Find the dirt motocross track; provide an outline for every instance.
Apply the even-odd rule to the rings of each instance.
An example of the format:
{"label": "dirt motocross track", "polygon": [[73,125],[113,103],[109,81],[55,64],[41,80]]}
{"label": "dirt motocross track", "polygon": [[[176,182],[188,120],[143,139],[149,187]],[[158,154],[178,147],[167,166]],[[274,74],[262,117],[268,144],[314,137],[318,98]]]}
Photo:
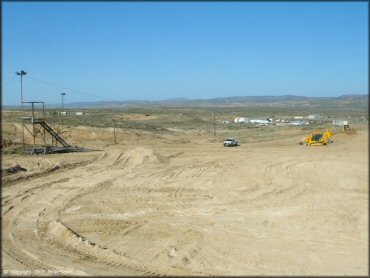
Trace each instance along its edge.
{"label": "dirt motocross track", "polygon": [[221,142],[211,142],[198,137],[185,144],[174,141],[158,141],[146,139],[138,143],[129,143],[106,146],[101,151],[40,156],[4,155],[3,160],[4,166],[19,165],[28,170],[3,177],[2,204],[2,274],[128,275],[368,275],[368,132],[364,130],[355,135],[338,134],[334,139],[335,143],[324,147],[299,146],[295,138],[290,138],[277,144],[263,143],[244,144],[234,148],[223,148]]}

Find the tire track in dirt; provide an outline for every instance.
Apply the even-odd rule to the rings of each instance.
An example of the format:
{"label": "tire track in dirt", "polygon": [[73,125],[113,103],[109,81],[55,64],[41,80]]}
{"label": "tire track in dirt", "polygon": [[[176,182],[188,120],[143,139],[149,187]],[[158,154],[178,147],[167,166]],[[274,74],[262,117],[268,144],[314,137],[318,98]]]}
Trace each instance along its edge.
{"label": "tire track in dirt", "polygon": [[[26,255],[25,252],[15,246],[13,241],[7,241],[6,249],[9,250],[3,250],[6,254],[10,254],[10,256],[18,260],[23,262],[29,266],[35,266],[44,269],[46,268],[51,269],[53,268],[49,265],[43,264],[38,261],[39,260],[31,259],[31,255]],[[69,182],[69,179],[64,178],[59,180],[46,183],[38,186],[32,187],[30,189],[24,190],[19,193],[12,198],[6,200],[7,204],[17,203],[17,201],[21,203],[24,207],[24,201],[25,199],[23,195],[30,192],[39,191],[56,184]],[[11,220],[5,225],[9,230],[17,231],[16,226],[13,225],[17,222]],[[43,216],[47,215],[47,210],[45,207],[39,214],[39,216]],[[21,212],[24,212],[24,209],[20,208],[20,212],[13,214],[13,219],[17,218]],[[53,199],[57,199],[63,195],[62,192]],[[10,211],[9,209],[2,214],[4,216]],[[11,210],[16,206],[10,206]],[[38,218],[37,225],[41,224],[40,223]],[[14,236],[14,231],[10,234]],[[9,226],[13,226],[11,230]],[[27,195],[28,198],[31,195]],[[10,235],[10,239],[13,237]],[[8,243],[13,242],[13,244]]]}
{"label": "tire track in dirt", "polygon": [[[152,195],[159,193],[155,188],[161,184],[151,183],[149,182],[154,180],[153,174],[149,174],[144,171],[141,173],[140,169],[136,169],[136,176],[132,177],[131,175],[132,180],[137,181],[133,185],[131,182],[129,189],[123,192],[124,195],[130,194],[128,199],[139,199],[139,203],[145,203],[151,199],[155,199],[156,197]],[[178,199],[183,199],[184,194],[186,195],[194,190],[190,189],[179,189],[176,187],[172,190],[170,190],[170,196],[176,195],[177,199],[173,201],[178,205]],[[201,168],[194,168],[195,170],[190,169],[181,178],[181,180],[188,181],[189,176],[194,178],[198,178],[201,176],[200,172],[208,172]],[[170,176],[175,177],[178,179],[175,181],[171,181],[174,183],[178,183],[179,175],[184,172],[184,169],[175,169],[175,174],[168,174],[168,171],[158,171],[157,174],[156,180],[158,180],[162,177]],[[110,192],[114,192],[114,188],[122,188],[118,186],[115,187],[111,186],[110,187],[106,187],[102,190],[98,192],[100,196],[108,195],[109,197]],[[144,249],[136,253],[143,253],[147,254],[151,252]],[[91,227],[94,222],[88,221],[87,226]],[[81,227],[81,223],[76,222],[78,223],[73,225]],[[196,195],[192,194],[188,198],[190,201],[190,197],[194,197]],[[137,176],[140,176],[139,183],[138,181]],[[145,219],[145,215],[140,217]],[[86,192],[82,195],[86,196]],[[185,257],[184,261],[188,260]],[[80,196],[76,196],[77,199]],[[148,171],[151,173],[153,171]]]}
{"label": "tire track in dirt", "polygon": [[[55,221],[51,219],[60,218],[54,212],[63,211],[66,206],[73,201],[78,200],[81,196],[85,196],[94,192],[98,192],[103,188],[110,187],[115,180],[114,178],[100,183],[94,186],[90,186],[82,190],[75,190],[69,186],[63,190],[59,190],[59,193],[52,197],[51,201],[54,205],[43,208],[39,207],[40,211],[38,214],[37,225],[39,239],[45,241],[46,237],[49,246],[55,246],[58,239],[49,235],[47,226],[50,221]],[[93,255],[83,249],[73,248],[73,253],[78,254],[83,258],[88,258],[92,260],[96,260],[107,265],[119,268],[130,269],[134,272],[149,275],[161,275],[161,273],[157,273],[144,267],[140,267],[131,260],[129,263],[122,263],[122,259],[118,261],[103,259],[98,255]],[[10,254],[9,249],[13,257],[21,261],[27,262],[31,261],[30,256],[26,256],[21,253],[20,249],[13,245],[6,248],[9,250],[3,250]],[[53,182],[46,183],[40,186],[37,186],[25,191],[8,201],[17,202],[19,198],[25,198],[21,196],[31,191],[35,191],[41,188],[46,188],[51,185],[55,185],[57,183]],[[64,194],[67,195],[65,190],[80,191],[78,194],[74,193],[74,198],[63,205],[62,199]],[[29,263],[29,267],[33,264],[41,268],[41,264],[34,260]],[[62,185],[67,184],[70,179],[61,179],[57,184],[61,183]],[[83,180],[85,175],[81,175],[73,181],[77,183],[76,179]],[[170,271],[170,273],[181,273],[177,269]],[[52,269],[49,265],[44,264],[43,267],[45,268]],[[12,225],[15,231],[16,227],[21,224],[17,222],[17,226]],[[106,250],[111,253],[107,257],[112,256],[112,250]],[[116,162],[123,157],[119,156],[116,160]],[[62,241],[62,245],[70,243]],[[113,250],[113,253],[119,254],[119,252]],[[17,218],[18,215],[14,214],[14,218]],[[69,248],[64,250],[67,253]],[[108,248],[99,248],[105,250]],[[100,170],[98,174],[102,174]],[[85,242],[89,242],[86,238]]]}
{"label": "tire track in dirt", "polygon": [[[359,184],[351,185],[352,181],[361,181],[363,170],[340,185],[348,192],[355,192],[348,199],[351,203],[350,208],[336,206],[336,202],[345,200],[328,181],[335,179],[333,172],[323,177],[323,167],[328,163],[336,169],[344,169],[327,153],[292,154],[286,157],[286,151],[274,151],[263,155],[255,149],[224,150],[216,153],[213,147],[190,150],[171,160],[171,155],[156,156],[156,152],[164,154],[168,150],[164,148],[154,151],[142,149],[135,150],[106,152],[93,163],[70,172],[71,178],[39,191],[23,192],[20,187],[8,188],[5,218],[6,247],[4,253],[12,251],[13,256],[22,261],[37,259],[55,268],[61,267],[57,257],[70,256],[75,259],[67,262],[74,267],[82,265],[92,268],[86,273],[107,273],[115,271],[136,275],[207,275],[293,273],[317,274],[329,264],[322,264],[322,257],[335,256],[339,263],[331,263],[331,273],[337,273],[333,269],[343,269],[343,265],[353,264],[356,269],[361,269],[361,252],[365,249],[360,245],[367,240],[359,231],[364,224],[362,211],[366,199]],[[66,178],[62,173],[54,173],[43,180],[45,184]],[[36,180],[32,180],[29,187],[37,187]],[[34,227],[38,231],[30,241]],[[359,235],[356,240],[351,240],[352,235]],[[17,254],[23,249],[28,253]],[[14,236],[14,245],[9,244]],[[357,250],[350,246],[361,246]],[[47,257],[53,253],[54,259]]]}

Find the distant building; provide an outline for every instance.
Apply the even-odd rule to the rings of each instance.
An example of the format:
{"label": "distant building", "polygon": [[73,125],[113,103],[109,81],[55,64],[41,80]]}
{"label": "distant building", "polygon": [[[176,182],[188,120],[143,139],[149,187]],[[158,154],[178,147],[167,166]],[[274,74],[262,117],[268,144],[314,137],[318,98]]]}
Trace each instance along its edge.
{"label": "distant building", "polygon": [[306,122],[302,121],[293,121],[289,124],[298,126],[302,125],[307,124]]}
{"label": "distant building", "polygon": [[235,123],[246,123],[250,121],[246,118],[242,117],[236,117],[234,120]]}
{"label": "distant building", "polygon": [[77,112],[74,114],[79,115],[83,115],[87,113],[83,112]]}
{"label": "distant building", "polygon": [[267,119],[268,120],[256,119],[251,119],[250,122],[251,123],[263,125],[266,125],[270,123],[271,122]]}
{"label": "distant building", "polygon": [[338,126],[342,126],[347,125],[349,124],[347,120],[338,119],[334,119],[333,121],[333,125]]}
{"label": "distant building", "polygon": [[312,120],[318,119],[320,117],[316,114],[311,114],[313,115],[309,115],[307,118],[307,119]]}
{"label": "distant building", "polygon": [[236,117],[234,120],[235,123],[247,123],[254,124],[265,125],[272,124],[274,122],[273,118],[259,119],[252,119],[241,117]]}

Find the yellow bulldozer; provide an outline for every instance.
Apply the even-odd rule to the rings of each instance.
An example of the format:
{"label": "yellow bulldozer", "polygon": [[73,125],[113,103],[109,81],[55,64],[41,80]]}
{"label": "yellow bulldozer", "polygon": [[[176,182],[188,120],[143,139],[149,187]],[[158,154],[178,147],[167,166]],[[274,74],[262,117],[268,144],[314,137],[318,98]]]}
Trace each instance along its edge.
{"label": "yellow bulldozer", "polygon": [[332,136],[330,129],[326,129],[326,131],[324,132],[315,131],[310,134],[306,137],[301,140],[303,141],[298,144],[302,145],[304,144],[307,146],[319,146],[326,145],[329,143],[333,143]]}

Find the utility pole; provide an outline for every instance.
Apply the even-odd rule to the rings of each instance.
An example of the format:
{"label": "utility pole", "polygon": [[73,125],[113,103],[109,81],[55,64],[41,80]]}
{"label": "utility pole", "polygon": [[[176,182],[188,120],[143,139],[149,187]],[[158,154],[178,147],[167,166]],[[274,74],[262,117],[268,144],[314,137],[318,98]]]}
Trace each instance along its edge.
{"label": "utility pole", "polygon": [[216,126],[215,115],[215,111],[213,114],[213,118],[214,132],[213,131],[214,134],[212,135],[216,136]]}
{"label": "utility pole", "polygon": [[64,108],[63,105],[64,107],[64,96],[67,94],[63,92],[62,94],[61,92],[62,98],[62,106],[61,110],[62,124],[63,127],[63,114],[64,110],[63,112]]}
{"label": "utility pole", "polygon": [[115,128],[116,130],[116,120],[113,119],[114,131],[114,143],[117,144],[116,135]]}
{"label": "utility pole", "polygon": [[15,73],[18,75],[20,75],[21,79],[21,104],[23,110],[23,76],[27,74],[28,73],[23,70],[22,70]]}

